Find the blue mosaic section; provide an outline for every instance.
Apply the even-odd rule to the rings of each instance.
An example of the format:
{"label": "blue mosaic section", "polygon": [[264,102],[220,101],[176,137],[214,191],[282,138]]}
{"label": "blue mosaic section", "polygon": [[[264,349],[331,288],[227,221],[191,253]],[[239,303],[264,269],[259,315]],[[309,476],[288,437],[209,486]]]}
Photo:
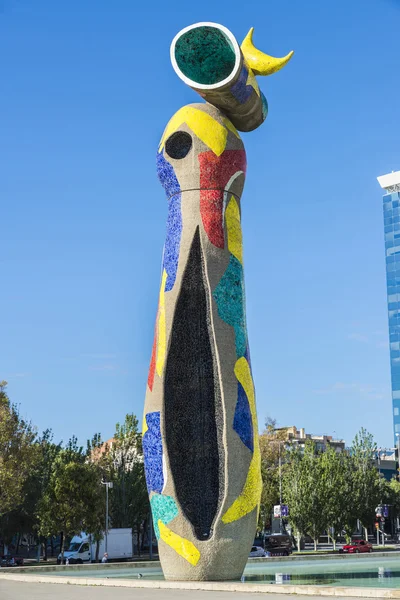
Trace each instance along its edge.
{"label": "blue mosaic section", "polygon": [[244,357],[247,361],[250,367],[250,371],[252,369],[251,364],[251,358],[250,353],[249,344],[247,344],[246,351],[244,355]]}
{"label": "blue mosaic section", "polygon": [[169,201],[169,206],[167,222],[167,229],[166,240],[164,250],[164,267],[167,274],[167,278],[165,287],[165,291],[171,291],[175,283],[178,267],[180,246],[182,230],[181,196],[180,193],[171,197]]}
{"label": "blue mosaic section", "polygon": [[252,452],[254,451],[253,427],[251,413],[248,399],[242,385],[238,381],[238,398],[235,411],[233,426],[233,428],[237,433],[245,446]]}
{"label": "blue mosaic section", "polygon": [[162,152],[157,153],[156,161],[158,177],[167,195],[168,199],[174,194],[180,193],[180,187],[179,183],[172,166],[164,157]]}
{"label": "blue mosaic section", "polygon": [[267,117],[268,113],[268,103],[266,98],[264,94],[260,91],[262,103],[262,109],[263,119],[264,121]]}
{"label": "blue mosaic section", "polygon": [[145,473],[148,493],[153,492],[161,493],[164,485],[164,481],[162,463],[162,444],[160,422],[160,411],[146,414],[146,421],[148,428],[143,437],[143,446]]}
{"label": "blue mosaic section", "polygon": [[238,79],[235,83],[230,89],[231,92],[236,99],[243,105],[250,97],[254,91],[254,88],[250,85],[246,85],[248,77],[248,71],[245,65],[243,65],[241,72]]}
{"label": "blue mosaic section", "polygon": [[157,153],[157,171],[159,179],[164,188],[169,200],[166,240],[164,250],[164,266],[167,276],[165,291],[171,291],[175,283],[178,268],[180,244],[182,231],[181,196],[180,186],[172,166],[164,157],[162,153]]}
{"label": "blue mosaic section", "polygon": [[235,331],[235,335],[236,353],[238,358],[243,357],[247,348],[247,338],[245,318],[245,297],[243,275],[243,268],[240,262],[232,254],[228,267],[215,290],[213,296],[216,302],[219,316],[225,322],[233,327]]}
{"label": "blue mosaic section", "polygon": [[163,524],[167,525],[171,521],[178,516],[178,509],[175,501],[172,497],[168,496],[160,495],[153,495],[150,501],[151,509],[152,511],[154,528],[157,539],[161,538],[158,524],[159,519]]}

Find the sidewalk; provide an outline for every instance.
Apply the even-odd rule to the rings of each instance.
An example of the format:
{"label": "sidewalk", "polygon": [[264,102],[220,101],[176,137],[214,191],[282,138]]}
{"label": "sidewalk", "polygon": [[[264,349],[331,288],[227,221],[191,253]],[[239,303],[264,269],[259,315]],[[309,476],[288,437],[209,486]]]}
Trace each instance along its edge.
{"label": "sidewalk", "polygon": [[[52,600],[57,597],[57,600],[132,600],[133,597],[137,600],[254,600],[254,594],[238,592],[221,592],[174,590],[159,589],[153,590],[149,589],[111,588],[56,585],[52,584],[38,584],[4,581],[0,580],[0,599],[6,600]],[[268,600],[281,600],[288,597],[273,593],[268,593]],[[296,600],[310,600],[310,596],[295,595]],[[327,600],[327,597],[320,595],[319,600]],[[351,600],[343,596],[341,600]]]}

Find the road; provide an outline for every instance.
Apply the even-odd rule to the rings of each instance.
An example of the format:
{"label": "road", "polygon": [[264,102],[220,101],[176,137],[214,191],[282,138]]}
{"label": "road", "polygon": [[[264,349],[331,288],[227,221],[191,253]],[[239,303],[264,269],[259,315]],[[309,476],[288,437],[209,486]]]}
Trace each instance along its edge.
{"label": "road", "polygon": [[[132,600],[133,597],[137,600],[256,600],[260,595],[236,592],[220,592],[173,590],[157,589],[157,590],[134,588],[117,588],[76,586],[57,584],[35,584],[0,580],[0,600],[54,600],[55,597],[59,600]],[[266,600],[285,600],[285,598],[295,598],[295,600],[310,600],[310,596],[290,596],[270,593],[266,596]],[[319,600],[324,600],[324,596],[318,596]],[[351,600],[345,598],[341,600]]]}

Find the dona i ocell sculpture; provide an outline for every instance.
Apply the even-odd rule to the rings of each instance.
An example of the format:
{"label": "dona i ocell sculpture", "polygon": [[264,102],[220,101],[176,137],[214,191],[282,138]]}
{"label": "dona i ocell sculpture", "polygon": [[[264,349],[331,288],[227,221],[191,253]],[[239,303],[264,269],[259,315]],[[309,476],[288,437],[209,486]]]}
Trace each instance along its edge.
{"label": "dona i ocell sculpture", "polygon": [[252,45],[253,28],[240,46],[230,31],[215,23],[197,23],[180,31],[171,44],[171,60],[177,75],[206,101],[184,106],[169,121],[160,142],[157,155],[157,172],[168,199],[167,226],[159,300],[148,380],[142,432],[146,478],[161,563],[165,578],[171,580],[231,580],[241,578],[256,531],[261,491],[260,457],[255,396],[246,326],[244,276],[240,201],[246,175],[246,154],[238,131],[247,132],[260,127],[267,115],[267,102],[257,83],[256,76],[274,74],[289,61],[293,53],[279,60],[264,54]]}

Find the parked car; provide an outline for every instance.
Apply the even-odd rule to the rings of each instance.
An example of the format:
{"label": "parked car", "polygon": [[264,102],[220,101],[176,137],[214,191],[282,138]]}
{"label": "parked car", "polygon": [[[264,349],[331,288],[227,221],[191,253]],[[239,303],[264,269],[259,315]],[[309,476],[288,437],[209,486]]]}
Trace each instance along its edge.
{"label": "parked car", "polygon": [[286,534],[273,534],[265,536],[265,549],[268,556],[289,556],[293,552],[293,548],[292,537]]}
{"label": "parked car", "polygon": [[263,548],[259,546],[252,546],[249,556],[250,557],[265,557],[267,554]]}
{"label": "parked car", "polygon": [[24,561],[23,557],[19,557],[11,555],[8,554],[1,557],[0,562],[0,566],[3,567],[23,566],[24,565]]}
{"label": "parked car", "polygon": [[349,544],[344,545],[339,551],[341,553],[355,553],[368,552],[372,552],[373,549],[372,544],[364,540],[355,540],[357,541],[353,541]]}

